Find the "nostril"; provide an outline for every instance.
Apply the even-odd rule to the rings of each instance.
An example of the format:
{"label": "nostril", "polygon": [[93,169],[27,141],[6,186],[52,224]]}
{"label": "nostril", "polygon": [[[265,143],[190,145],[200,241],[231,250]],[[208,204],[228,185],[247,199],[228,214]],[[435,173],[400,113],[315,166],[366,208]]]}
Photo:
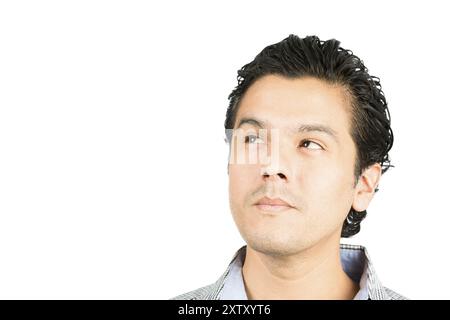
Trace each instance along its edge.
{"label": "nostril", "polygon": [[[285,175],[282,173],[277,173],[278,176],[283,179],[287,179]],[[263,174],[263,175],[266,179],[266,177],[270,177],[270,174],[266,173]]]}
{"label": "nostril", "polygon": [[286,176],[282,173],[278,173],[278,174],[282,179],[286,179]]}

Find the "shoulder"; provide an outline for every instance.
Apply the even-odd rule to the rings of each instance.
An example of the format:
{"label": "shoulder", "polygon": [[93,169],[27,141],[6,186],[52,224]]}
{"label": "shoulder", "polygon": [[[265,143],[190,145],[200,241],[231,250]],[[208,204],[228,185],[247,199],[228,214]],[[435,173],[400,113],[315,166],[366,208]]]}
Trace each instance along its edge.
{"label": "shoulder", "polygon": [[179,295],[169,299],[170,300],[204,300],[211,299],[207,297],[209,297],[214,288],[214,284],[210,284],[210,285],[205,286]]}
{"label": "shoulder", "polygon": [[383,287],[390,301],[391,300],[409,300],[409,299],[394,291],[386,287]]}
{"label": "shoulder", "polygon": [[184,293],[169,299],[170,300],[215,300],[220,299],[220,294],[223,287],[226,279],[230,271],[231,267],[237,258],[241,256],[245,255],[246,245],[244,245],[238,250],[234,253],[233,257],[226,270],[222,274],[215,282],[210,284],[188,292]]}

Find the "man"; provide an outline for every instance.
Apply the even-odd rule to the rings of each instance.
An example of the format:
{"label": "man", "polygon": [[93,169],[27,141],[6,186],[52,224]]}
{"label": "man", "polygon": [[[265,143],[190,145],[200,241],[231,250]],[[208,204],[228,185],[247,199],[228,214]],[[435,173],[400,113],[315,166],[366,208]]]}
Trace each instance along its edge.
{"label": "man", "polygon": [[225,127],[230,148],[230,156],[228,166],[230,206],[234,221],[247,245],[238,250],[226,270],[215,283],[178,296],[174,299],[407,299],[382,285],[376,274],[366,249],[362,246],[340,244],[340,237],[349,237],[359,232],[361,222],[366,215],[366,210],[377,189],[381,175],[391,167],[388,153],[394,144],[388,107],[378,78],[370,76],[362,61],[350,51],[341,48],[338,40],[322,41],[314,36],[302,38],[291,35],[280,42],[267,47],[238,72],[238,84],[229,97],[230,102],[226,116]]}

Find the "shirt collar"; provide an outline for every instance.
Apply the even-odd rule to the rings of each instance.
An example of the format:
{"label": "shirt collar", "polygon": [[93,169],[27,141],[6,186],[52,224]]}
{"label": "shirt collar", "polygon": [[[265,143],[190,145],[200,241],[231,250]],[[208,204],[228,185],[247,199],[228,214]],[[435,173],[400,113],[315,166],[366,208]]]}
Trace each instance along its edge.
{"label": "shirt collar", "polygon": [[[349,277],[354,281],[359,283],[360,289],[353,300],[382,299],[386,299],[387,295],[376,274],[366,248],[360,245],[340,244],[340,251],[342,267]],[[246,244],[235,253],[231,261],[223,275],[214,283],[211,298],[222,300],[247,300],[242,274],[242,268],[245,257],[246,249]]]}

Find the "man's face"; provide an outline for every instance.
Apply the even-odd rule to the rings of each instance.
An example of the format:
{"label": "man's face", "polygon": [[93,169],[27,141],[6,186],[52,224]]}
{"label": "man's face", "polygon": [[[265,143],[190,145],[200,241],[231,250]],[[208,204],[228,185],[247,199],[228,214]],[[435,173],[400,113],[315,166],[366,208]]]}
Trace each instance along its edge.
{"label": "man's face", "polygon": [[[247,152],[252,148],[267,148],[269,156],[278,153],[278,161],[264,159],[258,156],[257,161],[250,161],[248,155],[243,162],[232,158],[229,164],[229,190],[231,211],[240,233],[249,246],[256,250],[267,254],[278,255],[293,254],[308,248],[333,235],[340,234],[343,222],[351,207],[354,196],[354,170],[356,154],[356,147],[350,135],[350,104],[341,86],[333,86],[315,78],[289,79],[274,75],[268,75],[259,79],[249,87],[242,99],[236,116],[235,129],[245,136],[254,136],[246,142],[233,138],[231,148],[236,156],[241,149]],[[291,207],[281,207],[282,211],[261,205],[255,205],[263,196],[272,199],[279,198],[289,203]],[[266,130],[267,136],[258,134],[261,128]],[[324,130],[311,130],[314,126],[321,126]]]}

